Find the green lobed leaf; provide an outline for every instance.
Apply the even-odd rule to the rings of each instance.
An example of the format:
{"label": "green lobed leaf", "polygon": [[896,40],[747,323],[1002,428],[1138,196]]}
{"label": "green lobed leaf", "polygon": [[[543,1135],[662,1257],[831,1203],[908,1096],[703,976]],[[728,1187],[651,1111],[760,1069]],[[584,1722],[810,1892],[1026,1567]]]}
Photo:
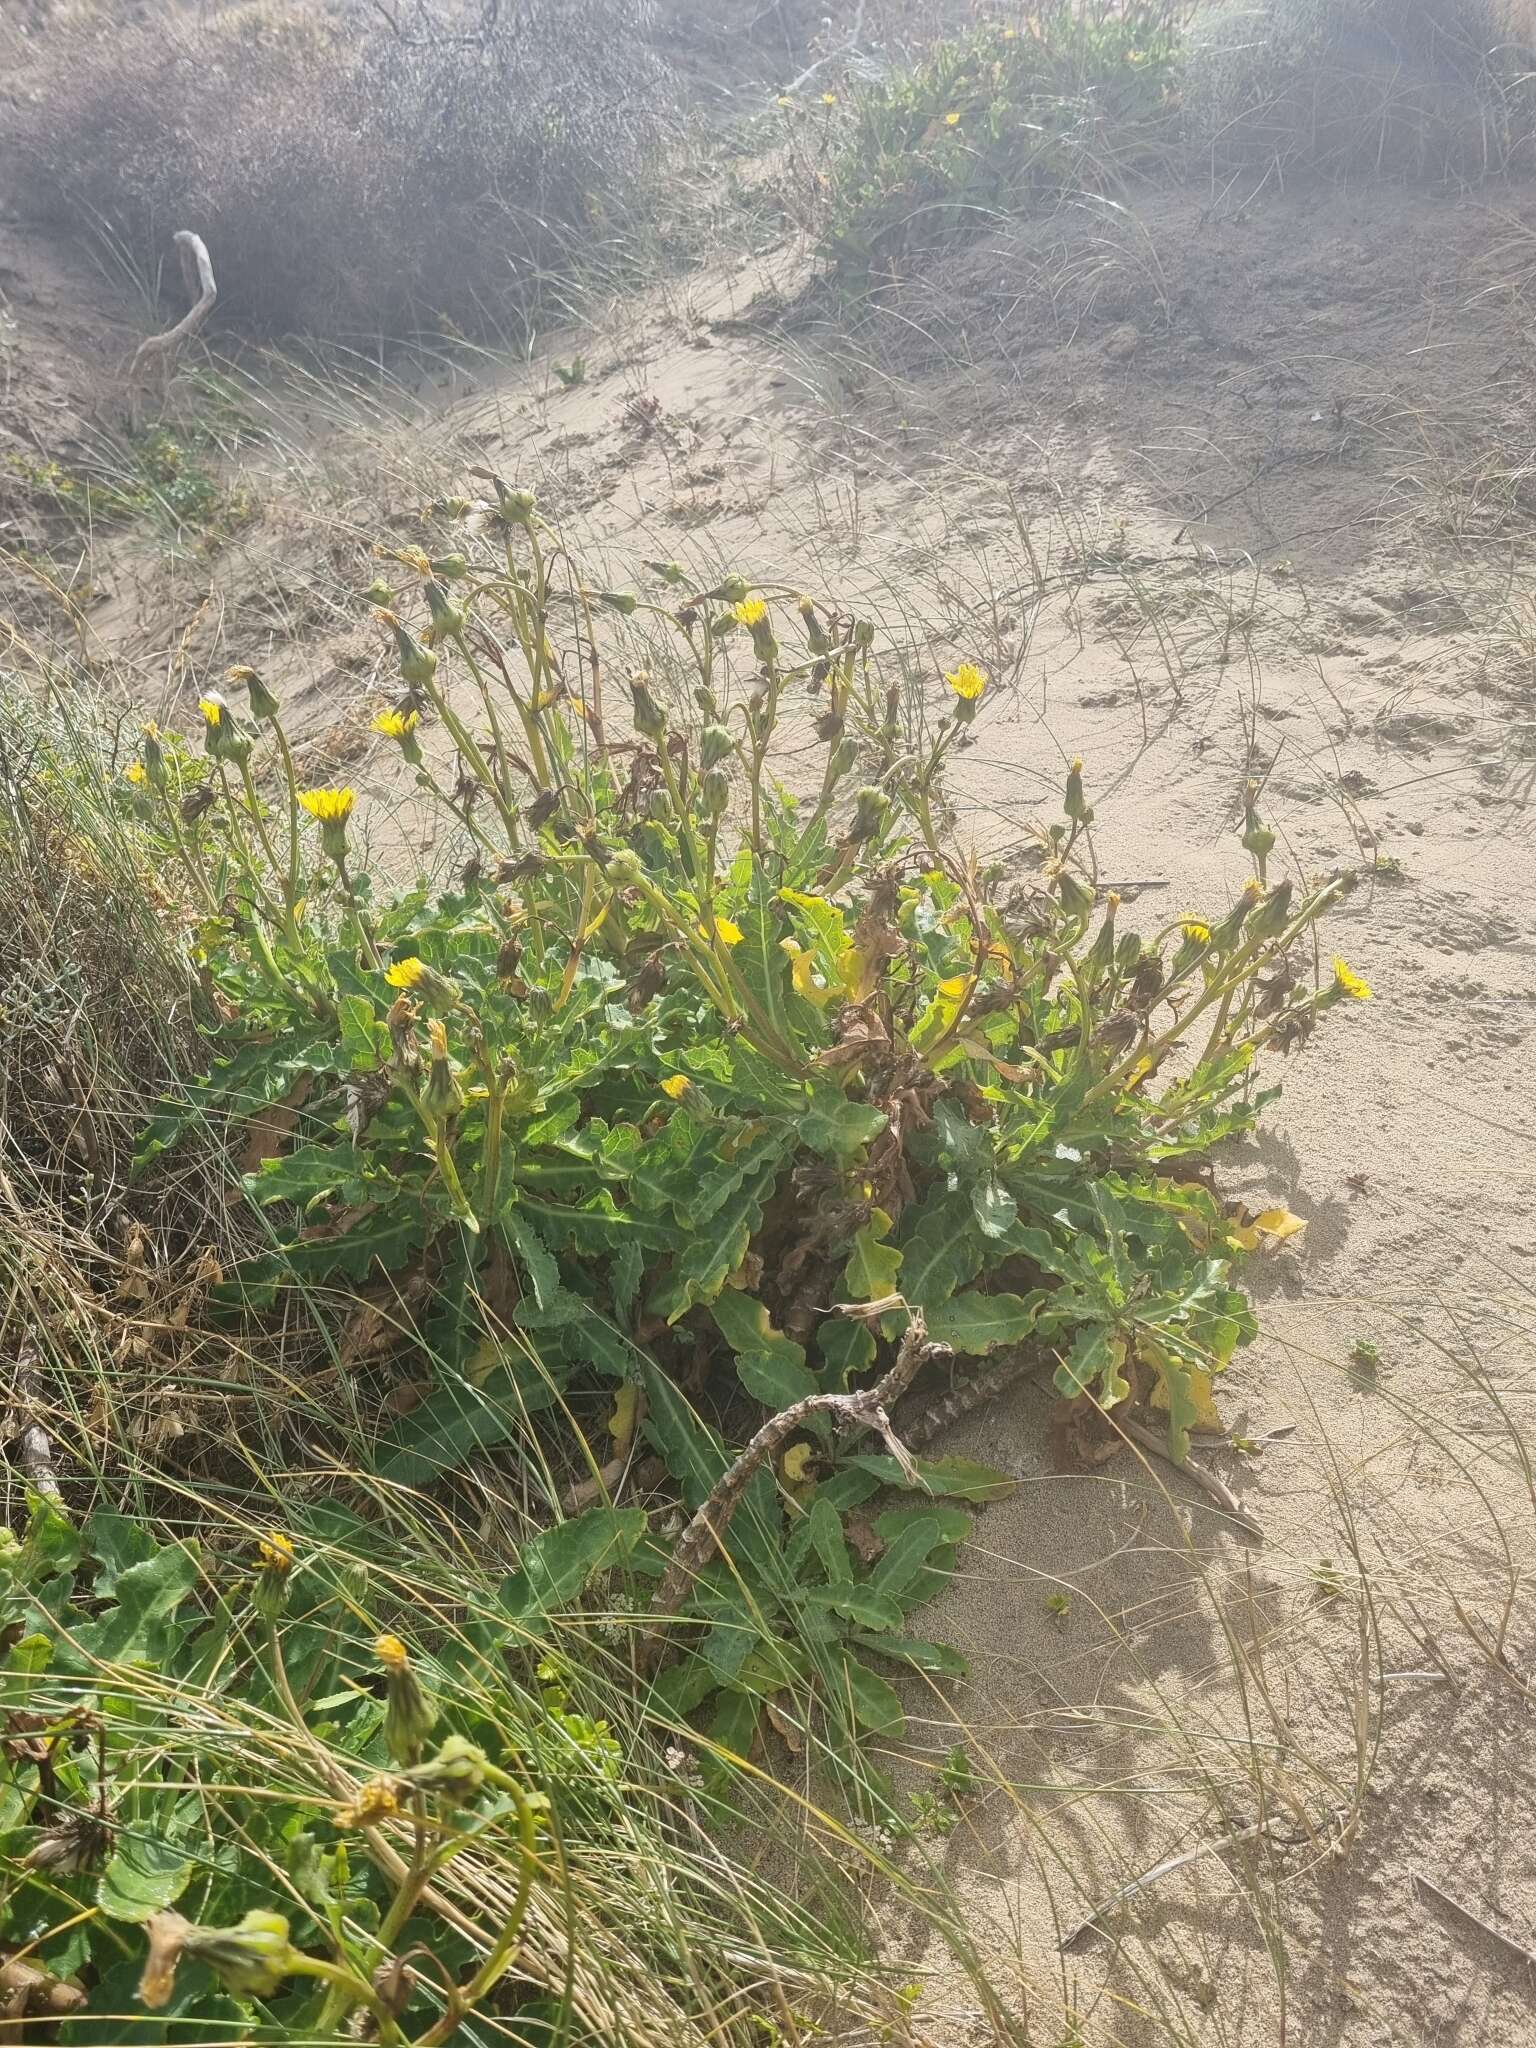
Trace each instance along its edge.
{"label": "green lobed leaf", "polygon": [[973,1355],[984,1355],[1001,1346],[1020,1343],[1030,1332],[1045,1294],[1038,1289],[1026,1297],[1006,1292],[988,1294],[975,1289],[940,1303],[927,1317],[929,1339],[947,1344],[957,1351]]}

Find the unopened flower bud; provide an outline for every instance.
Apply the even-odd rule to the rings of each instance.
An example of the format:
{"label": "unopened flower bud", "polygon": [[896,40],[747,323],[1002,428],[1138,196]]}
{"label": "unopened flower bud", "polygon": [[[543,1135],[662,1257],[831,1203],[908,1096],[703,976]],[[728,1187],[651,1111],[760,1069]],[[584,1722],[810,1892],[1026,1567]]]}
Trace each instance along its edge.
{"label": "unopened flower bud", "polygon": [[622,889],[638,883],[643,877],[643,868],[639,856],[631,849],[625,848],[617,851],[610,856],[605,868],[605,878],[615,889]]}
{"label": "unopened flower bud", "polygon": [[438,1717],[438,1710],[424,1691],[414,1671],[406,1646],[396,1637],[387,1633],[376,1638],[373,1651],[386,1672],[386,1704],[382,1731],[387,1754],[396,1765],[409,1766],[419,1762],[423,1746]]}
{"label": "unopened flower bud", "polygon": [[150,723],[143,728],[142,735],[141,758],[147,785],[158,792],[164,790],[166,782],[165,758],[157,724]]}
{"label": "unopened flower bud", "polygon": [[651,691],[649,675],[642,670],[630,679],[630,687],[633,703],[633,720],[636,730],[646,737],[655,740],[660,739],[666,728],[665,715]]}
{"label": "unopened flower bud", "polygon": [[365,601],[377,609],[386,609],[395,605],[396,593],[388,581],[381,576],[376,576],[364,592]]}
{"label": "unopened flower bud", "polygon": [[631,616],[637,608],[639,599],[634,592],[619,590],[604,590],[593,593],[599,603],[623,616]]}
{"label": "unopened flower bud", "polygon": [[866,786],[856,793],[854,817],[849,836],[857,843],[863,843],[876,837],[882,829],[890,811],[890,799],[885,792],[876,787]]}
{"label": "unopened flower bud", "polygon": [[438,665],[438,655],[421,645],[390,609],[382,608],[376,613],[380,621],[390,629],[395,640],[402,679],[411,690],[428,688],[432,682]]}
{"label": "unopened flower bud", "polygon": [[441,1019],[434,1017],[428,1020],[428,1031],[431,1060],[428,1077],[421,1096],[422,1110],[434,1120],[445,1120],[455,1114],[462,1107],[463,1097],[449,1054],[446,1029]]}
{"label": "unopened flower bud", "polygon": [[1091,824],[1095,812],[1086,802],[1082,778],[1082,762],[1080,757],[1074,757],[1070,765],[1067,780],[1064,808],[1069,819],[1082,827]]}
{"label": "unopened flower bud", "polygon": [[286,1535],[274,1531],[267,1534],[259,1543],[257,1563],[252,1585],[252,1602],[259,1616],[269,1623],[276,1622],[286,1603],[289,1578],[295,1562],[294,1545]]}
{"label": "unopened flower bud", "polygon": [[700,797],[702,806],[707,816],[720,817],[728,806],[730,794],[729,778],[721,767],[716,766],[704,770],[700,778]]}
{"label": "unopened flower bud", "polygon": [[461,1736],[449,1736],[443,1743],[434,1757],[399,1774],[401,1781],[417,1790],[434,1795],[451,1804],[461,1804],[473,1797],[484,1787],[488,1763],[483,1751]]}
{"label": "unopened flower bud", "polygon": [[1264,940],[1278,936],[1284,929],[1289,918],[1293,884],[1289,878],[1280,882],[1262,901],[1249,918],[1247,930],[1250,938]]}
{"label": "unopened flower bud", "polygon": [[728,576],[718,585],[714,594],[720,601],[732,605],[744,602],[748,598],[750,587],[745,578],[736,573]]}
{"label": "unopened flower bud", "polygon": [[434,578],[425,582],[424,589],[431,617],[431,635],[434,647],[441,644],[444,639],[456,637],[463,632],[465,621],[464,611],[450,602],[445,588]]}
{"label": "unopened flower bud", "polygon": [[190,1927],[182,1939],[182,1955],[206,1964],[232,1996],[244,1999],[266,1999],[274,1995],[302,1959],[291,1943],[288,1920],[282,1915],[254,1908],[233,1928]]}
{"label": "unopened flower bud", "polygon": [[734,752],[734,743],[728,730],[716,722],[705,726],[700,736],[699,749],[700,768],[706,771],[729,759]]}
{"label": "unopened flower bud", "polygon": [[1055,886],[1063,909],[1069,916],[1087,918],[1094,908],[1095,894],[1093,888],[1070,869],[1063,867],[1055,878]]}
{"label": "unopened flower bud", "polygon": [[840,780],[856,767],[858,759],[858,747],[855,739],[844,737],[834,746],[829,756],[827,773],[829,785]]}
{"label": "unopened flower bud", "polygon": [[459,552],[432,559],[430,566],[434,577],[445,583],[461,580],[469,574],[469,565],[465,556]]}
{"label": "unopened flower bud", "polygon": [[255,669],[247,666],[233,666],[226,671],[226,681],[245,687],[248,706],[253,720],[259,723],[270,723],[279,716],[280,702]]}

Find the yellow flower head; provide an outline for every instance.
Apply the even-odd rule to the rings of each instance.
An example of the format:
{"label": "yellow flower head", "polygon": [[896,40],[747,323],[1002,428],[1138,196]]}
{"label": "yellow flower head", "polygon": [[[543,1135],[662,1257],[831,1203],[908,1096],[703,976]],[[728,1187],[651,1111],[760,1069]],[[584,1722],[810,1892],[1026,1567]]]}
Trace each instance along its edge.
{"label": "yellow flower head", "polygon": [[722,916],[716,916],[713,921],[713,931],[703,924],[698,927],[699,935],[707,940],[712,938],[717,939],[726,946],[732,947],[742,942],[743,934],[740,928],[731,920]]}
{"label": "yellow flower head", "polygon": [[147,779],[147,772],[142,761],[134,760],[124,771],[126,780],[131,784],[137,786],[144,784]]}
{"label": "yellow flower head", "polygon": [[351,787],[337,788],[316,788],[300,792],[298,798],[301,807],[312,817],[322,824],[342,824],[351,816],[355,803],[355,793]]}
{"label": "yellow flower head", "polygon": [[419,714],[414,710],[404,713],[394,710],[385,710],[373,720],[373,729],[385,736],[397,740],[405,739],[414,731],[419,721]]}
{"label": "yellow flower head", "polygon": [[1364,979],[1354,972],[1343,959],[1336,956],[1333,963],[1335,986],[1352,1000],[1363,1001],[1371,999],[1372,991]]}
{"label": "yellow flower head", "polygon": [[661,1091],[673,1101],[681,1101],[689,1091],[692,1085],[688,1077],[681,1074],[674,1074],[663,1078],[659,1084]]}
{"label": "yellow flower head", "polygon": [[1181,927],[1184,938],[1192,944],[1209,945],[1211,941],[1211,929],[1205,922],[1194,919],[1184,920]]}
{"label": "yellow flower head", "polygon": [[973,701],[979,698],[987,686],[988,678],[984,671],[970,663],[962,663],[955,671],[947,673],[944,679],[954,694],[963,701]]}
{"label": "yellow flower head", "polygon": [[376,1826],[399,1811],[399,1803],[394,1781],[387,1777],[381,1776],[370,1780],[361,1787],[352,1800],[339,1807],[335,1815],[336,1824],[343,1828],[367,1828]]}
{"label": "yellow flower head", "polygon": [[403,1671],[409,1663],[409,1655],[405,1645],[396,1635],[385,1633],[376,1638],[373,1646],[375,1657],[388,1671],[395,1672]]}
{"label": "yellow flower head", "polygon": [[260,1565],[264,1570],[284,1575],[291,1570],[295,1561],[295,1552],[292,1540],[282,1533],[269,1531],[258,1545],[258,1557]]}
{"label": "yellow flower head", "polygon": [[945,126],[953,128],[959,125],[961,118],[959,111],[951,111],[945,115]]}
{"label": "yellow flower head", "polygon": [[739,624],[749,629],[762,623],[767,618],[767,605],[762,599],[748,598],[732,606],[732,615]]}
{"label": "yellow flower head", "polygon": [[218,692],[212,692],[198,700],[198,708],[208,725],[215,728],[220,725],[229,707],[226,700]]}
{"label": "yellow flower head", "polygon": [[395,962],[384,971],[384,977],[389,985],[397,989],[408,990],[416,987],[422,982],[428,971],[424,962],[417,956],[408,956]]}
{"label": "yellow flower head", "polygon": [[837,105],[837,94],[830,92],[824,92],[821,96],[821,103],[826,106],[831,107]]}

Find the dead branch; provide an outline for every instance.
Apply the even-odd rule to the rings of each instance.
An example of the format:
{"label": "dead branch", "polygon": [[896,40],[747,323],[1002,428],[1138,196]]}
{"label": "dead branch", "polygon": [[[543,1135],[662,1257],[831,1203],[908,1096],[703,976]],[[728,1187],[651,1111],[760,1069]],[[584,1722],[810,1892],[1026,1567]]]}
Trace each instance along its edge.
{"label": "dead branch", "polygon": [[63,1498],[55,1468],[52,1441],[37,1414],[45,1404],[41,1358],[32,1339],[23,1339],[14,1364],[10,1402],[1,1429],[4,1439],[15,1444],[15,1460],[32,1490],[55,1506],[63,1507]]}
{"label": "dead branch", "polygon": [[1199,1487],[1256,1543],[1264,1540],[1263,1528],[1246,1514],[1236,1496],[1220,1477],[1206,1468],[1187,1459],[1182,1465],[1175,1462],[1165,1436],[1127,1417],[1109,1414],[1112,1424],[1144,1450],[1167,1461]]}
{"label": "dead branch", "polygon": [[[948,1346],[926,1341],[926,1324],[921,1310],[913,1309],[894,1364],[873,1387],[849,1394],[816,1394],[793,1404],[767,1420],[712,1489],[682,1533],[650,1609],[649,1660],[659,1663],[666,1647],[653,1624],[679,1611],[692,1583],[723,1542],[726,1531],[752,1477],[812,1415],[825,1414],[844,1427],[876,1430],[911,1485],[919,1479],[907,1447],[896,1437],[888,1412],[910,1385],[923,1365],[951,1354]],[[898,1296],[843,1312],[867,1315],[903,1306]]]}
{"label": "dead branch", "polygon": [[130,379],[137,379],[147,363],[161,361],[163,384],[168,387],[181,347],[204,323],[217,298],[217,289],[208,250],[201,237],[183,229],[174,236],[186,288],[189,294],[195,294],[195,301],[181,320],[163,334],[147,337],[134,352],[129,371]]}

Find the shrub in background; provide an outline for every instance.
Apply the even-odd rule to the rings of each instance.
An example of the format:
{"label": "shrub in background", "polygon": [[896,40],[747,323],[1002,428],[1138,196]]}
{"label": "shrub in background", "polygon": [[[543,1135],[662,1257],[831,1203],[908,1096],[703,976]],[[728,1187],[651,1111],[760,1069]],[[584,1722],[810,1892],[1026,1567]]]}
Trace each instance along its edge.
{"label": "shrub in background", "polygon": [[524,311],[576,241],[599,232],[607,211],[629,188],[661,126],[668,75],[643,41],[639,0],[527,0],[497,16],[484,35],[397,36],[374,9],[251,1],[202,18],[174,17],[50,34],[17,112],[13,175],[25,211],[71,230],[108,233],[151,275],[177,229],[191,228],[209,243],[220,288],[219,320],[254,336],[404,337],[448,324],[484,332]]}

